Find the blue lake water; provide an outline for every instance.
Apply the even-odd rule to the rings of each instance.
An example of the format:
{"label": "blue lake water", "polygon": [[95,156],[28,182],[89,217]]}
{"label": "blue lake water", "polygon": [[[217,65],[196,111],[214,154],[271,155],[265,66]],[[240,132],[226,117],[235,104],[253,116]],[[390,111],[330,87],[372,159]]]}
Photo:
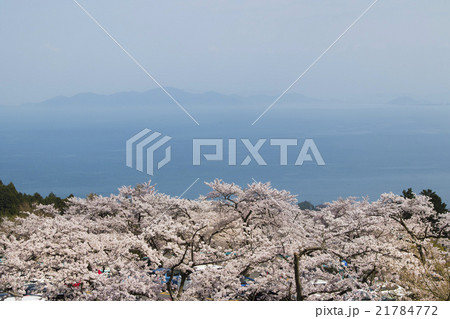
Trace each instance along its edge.
{"label": "blue lake water", "polygon": [[[121,185],[135,185],[149,180],[150,176],[125,166],[125,141],[146,127],[171,137],[172,160],[151,178],[160,192],[179,196],[195,179],[200,180],[185,196],[193,199],[209,190],[203,183],[217,178],[243,185],[256,181],[269,181],[276,187],[299,195],[299,200],[308,200],[316,204],[348,196],[368,196],[374,200],[383,192],[401,193],[402,189],[410,187],[417,191],[427,188],[433,189],[446,201],[450,201],[450,106],[337,105],[303,104],[299,105],[277,105],[252,127],[251,124],[265,107],[187,107],[202,125],[197,125],[175,106],[151,107],[144,106],[122,107],[0,107],[0,179],[5,183],[13,181],[19,191],[45,194],[52,192],[60,196],[74,195],[81,196],[91,193],[107,195],[116,192]],[[226,162],[204,162],[199,166],[192,166],[192,138],[250,139],[254,143],[260,138],[298,138],[301,144],[305,138],[313,138],[327,164],[322,167],[309,162],[301,166],[293,166],[301,146],[289,148],[288,166],[279,166],[279,148],[269,145],[268,140],[260,150],[268,165],[258,167],[253,160],[248,166],[228,166]],[[248,155],[238,142],[238,164]],[[164,157],[162,148],[156,156]]]}

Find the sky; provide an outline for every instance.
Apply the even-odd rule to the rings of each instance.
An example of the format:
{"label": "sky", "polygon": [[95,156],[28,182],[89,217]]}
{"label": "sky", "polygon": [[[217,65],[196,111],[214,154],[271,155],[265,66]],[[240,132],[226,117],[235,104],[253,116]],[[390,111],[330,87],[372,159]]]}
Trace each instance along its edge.
{"label": "sky", "polygon": [[[282,92],[371,4],[372,0],[328,0],[314,1],[260,0],[256,1],[228,0],[208,1],[168,0],[78,0],[163,86],[174,87],[193,92],[215,91],[228,94],[267,94],[276,95]],[[450,102],[450,18],[450,2],[446,0],[379,0],[373,7],[290,91],[313,97],[349,101],[375,101],[405,96],[437,102]],[[143,91],[157,87],[72,0],[2,0],[0,4],[0,105],[12,105],[40,101],[61,95],[69,96],[82,92],[108,94],[124,91]]]}

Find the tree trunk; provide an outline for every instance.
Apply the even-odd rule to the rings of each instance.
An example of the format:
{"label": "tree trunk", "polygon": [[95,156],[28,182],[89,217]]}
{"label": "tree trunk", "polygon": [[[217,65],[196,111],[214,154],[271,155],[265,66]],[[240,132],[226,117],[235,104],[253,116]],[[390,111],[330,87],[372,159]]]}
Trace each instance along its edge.
{"label": "tree trunk", "polygon": [[302,290],[301,282],[299,265],[299,261],[300,257],[299,258],[299,253],[294,253],[294,272],[295,276],[296,292],[296,300],[299,301],[303,301]]}
{"label": "tree trunk", "polygon": [[172,289],[172,283],[174,270],[173,267],[170,271],[170,276],[168,282],[166,283],[169,294],[171,300],[174,301],[174,299]]}
{"label": "tree trunk", "polygon": [[188,274],[186,273],[181,273],[181,280],[179,284],[179,290],[178,288],[177,298],[180,298],[183,292],[185,282],[188,276]]}

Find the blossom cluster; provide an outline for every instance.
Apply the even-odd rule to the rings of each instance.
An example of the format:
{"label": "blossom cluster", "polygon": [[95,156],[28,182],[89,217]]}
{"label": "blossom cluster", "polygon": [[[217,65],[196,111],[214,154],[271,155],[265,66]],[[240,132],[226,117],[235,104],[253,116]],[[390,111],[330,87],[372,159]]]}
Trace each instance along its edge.
{"label": "blossom cluster", "polygon": [[34,292],[49,300],[344,300],[382,299],[413,300],[449,300],[449,238],[442,234],[448,234],[449,214],[439,216],[438,227],[430,227],[428,219],[436,214],[428,198],[419,195],[411,199],[386,193],[377,201],[342,199],[327,204],[319,210],[300,210],[295,197],[288,192],[274,189],[270,184],[254,183],[244,188],[217,180],[209,184],[210,193],[196,200],[181,199],[158,193],[150,183],[132,187],[122,187],[118,194],[107,197],[93,195],[86,198],[71,198],[65,211],[61,213],[52,206],[38,205],[24,217],[1,221],[0,226],[0,292],[7,292],[19,298],[28,293],[27,289],[32,283]]}

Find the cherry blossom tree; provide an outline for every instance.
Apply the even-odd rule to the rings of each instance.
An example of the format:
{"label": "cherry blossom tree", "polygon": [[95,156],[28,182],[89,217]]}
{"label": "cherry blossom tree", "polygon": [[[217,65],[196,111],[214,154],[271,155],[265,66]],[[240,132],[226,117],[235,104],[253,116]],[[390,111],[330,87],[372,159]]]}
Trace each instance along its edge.
{"label": "cherry blossom tree", "polygon": [[23,296],[29,283],[34,283],[36,292],[49,299],[82,300],[240,300],[344,300],[381,299],[395,284],[407,292],[396,299],[448,299],[448,235],[449,215],[443,213],[431,228],[428,217],[435,214],[427,196],[404,197],[384,193],[376,202],[351,198],[338,200],[317,211],[301,210],[292,194],[272,188],[270,184],[254,183],[244,188],[215,179],[209,184],[210,193],[195,200],[181,199],[158,193],[150,183],[120,189],[118,194],[107,197],[92,195],[85,198],[71,198],[63,215],[52,206],[38,206],[24,217],[2,222],[0,227],[0,291],[6,291],[18,297]]}

